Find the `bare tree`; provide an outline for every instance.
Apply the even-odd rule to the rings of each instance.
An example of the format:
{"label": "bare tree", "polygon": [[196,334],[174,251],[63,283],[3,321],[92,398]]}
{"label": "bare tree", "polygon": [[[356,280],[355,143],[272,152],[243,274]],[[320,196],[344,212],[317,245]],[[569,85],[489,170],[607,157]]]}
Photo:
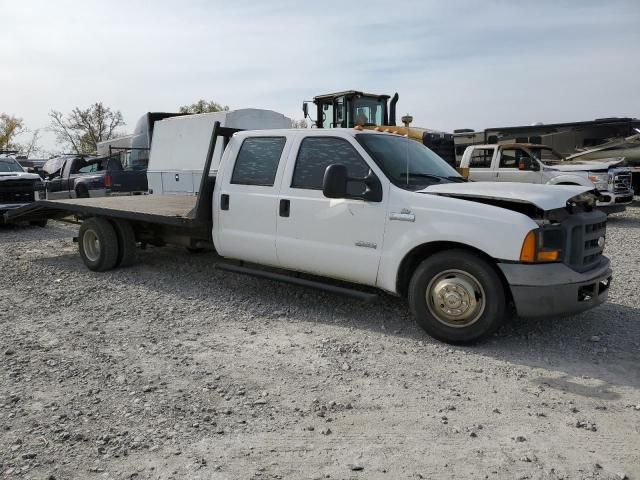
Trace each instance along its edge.
{"label": "bare tree", "polygon": [[220,104],[214,101],[206,101],[202,99],[190,105],[184,105],[178,108],[180,113],[190,113],[195,114],[216,112],[223,111],[229,111],[229,106]]}
{"label": "bare tree", "polygon": [[293,119],[292,122],[292,128],[308,128],[308,125],[306,119],[302,119],[298,120]]}
{"label": "bare tree", "polygon": [[67,115],[55,110],[51,111],[49,115],[51,119],[50,130],[56,134],[58,141],[69,147],[76,153],[81,154],[94,153],[97,149],[97,143],[116,137],[118,128],[125,125],[121,112],[112,110],[98,102],[85,109],[76,107]]}
{"label": "bare tree", "polygon": [[20,135],[24,129],[24,124],[23,119],[4,113],[0,114],[0,149],[11,149],[16,148],[19,146],[13,142],[16,136]]}
{"label": "bare tree", "polygon": [[30,132],[31,136],[30,140],[26,143],[19,146],[19,150],[27,156],[27,158],[30,158],[32,154],[36,154],[42,156],[44,152],[39,145],[40,133],[40,129],[37,129]]}

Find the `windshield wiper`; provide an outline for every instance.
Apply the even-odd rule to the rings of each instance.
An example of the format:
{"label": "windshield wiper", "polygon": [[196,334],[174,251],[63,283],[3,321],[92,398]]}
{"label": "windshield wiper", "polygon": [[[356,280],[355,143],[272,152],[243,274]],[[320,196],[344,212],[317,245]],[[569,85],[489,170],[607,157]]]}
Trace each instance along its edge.
{"label": "windshield wiper", "polygon": [[464,183],[465,181],[464,177],[460,176],[447,176],[446,178],[450,180],[455,182],[459,182]]}
{"label": "windshield wiper", "polygon": [[439,182],[444,179],[444,180],[455,181],[460,181],[460,182],[464,181],[462,177],[456,176],[443,176],[432,174],[412,172],[404,172],[400,174],[400,177],[409,177],[428,178],[433,179]]}

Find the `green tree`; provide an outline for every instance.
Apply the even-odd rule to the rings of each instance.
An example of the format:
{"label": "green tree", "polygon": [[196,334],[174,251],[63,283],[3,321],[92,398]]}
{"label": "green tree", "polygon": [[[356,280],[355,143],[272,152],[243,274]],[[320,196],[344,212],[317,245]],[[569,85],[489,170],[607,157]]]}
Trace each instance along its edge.
{"label": "green tree", "polygon": [[178,108],[180,113],[190,113],[195,114],[216,112],[223,111],[229,111],[229,106],[224,106],[214,101],[208,101],[201,99],[194,103],[189,105],[184,105]]}
{"label": "green tree", "polygon": [[14,149],[18,148],[18,145],[14,143],[14,139],[24,131],[24,124],[23,119],[4,113],[0,114],[0,149]]}
{"label": "green tree", "polygon": [[98,102],[85,109],[77,107],[65,116],[62,112],[52,110],[49,115],[51,119],[50,130],[55,133],[59,142],[71,149],[74,153],[83,154],[95,153],[97,149],[97,143],[114,138],[118,135],[117,129],[125,124],[121,111],[114,111],[107,107],[101,102]]}

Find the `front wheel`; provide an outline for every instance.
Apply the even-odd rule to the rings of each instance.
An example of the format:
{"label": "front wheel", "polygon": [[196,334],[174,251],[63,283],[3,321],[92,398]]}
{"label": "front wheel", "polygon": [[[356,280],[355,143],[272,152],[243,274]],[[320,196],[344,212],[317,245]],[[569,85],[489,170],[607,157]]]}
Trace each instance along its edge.
{"label": "front wheel", "polygon": [[433,337],[449,343],[467,343],[482,339],[496,331],[503,322],[506,315],[506,297],[503,285],[492,265],[481,257],[464,250],[450,250],[435,254],[422,262],[415,271],[409,285],[409,304],[418,324]]}

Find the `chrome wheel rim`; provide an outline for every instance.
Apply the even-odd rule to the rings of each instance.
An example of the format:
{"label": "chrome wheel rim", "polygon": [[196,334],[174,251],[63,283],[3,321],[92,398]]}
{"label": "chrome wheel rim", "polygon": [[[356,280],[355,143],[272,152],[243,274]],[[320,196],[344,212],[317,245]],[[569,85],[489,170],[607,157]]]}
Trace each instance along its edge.
{"label": "chrome wheel rim", "polygon": [[86,230],[83,236],[83,246],[85,255],[89,261],[93,262],[97,261],[100,255],[100,242],[96,233],[92,230]]}
{"label": "chrome wheel rim", "polygon": [[451,269],[442,272],[433,278],[429,283],[426,290],[426,300],[430,313],[441,323],[449,327],[460,328],[469,326],[478,321],[484,311],[486,303],[486,297],[483,287],[475,277],[467,272]]}

